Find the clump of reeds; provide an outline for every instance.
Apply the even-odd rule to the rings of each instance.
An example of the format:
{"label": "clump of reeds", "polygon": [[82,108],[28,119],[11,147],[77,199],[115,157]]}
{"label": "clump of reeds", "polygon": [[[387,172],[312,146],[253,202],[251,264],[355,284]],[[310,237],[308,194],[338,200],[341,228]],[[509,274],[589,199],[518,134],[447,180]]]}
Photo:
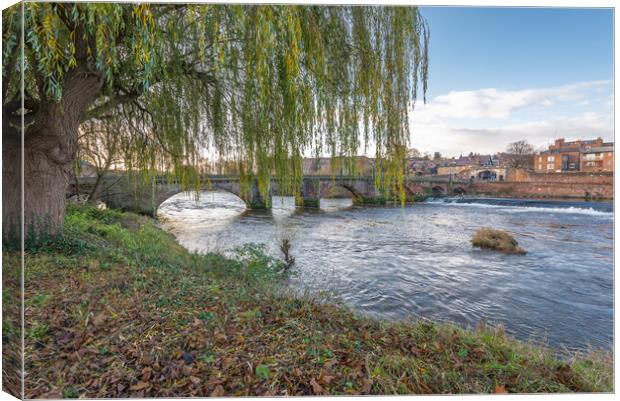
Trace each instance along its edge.
{"label": "clump of reeds", "polygon": [[295,261],[295,257],[291,255],[290,251],[291,251],[292,246],[291,241],[287,238],[283,238],[280,244],[280,249],[284,257],[285,264],[285,268],[288,270],[294,263]]}

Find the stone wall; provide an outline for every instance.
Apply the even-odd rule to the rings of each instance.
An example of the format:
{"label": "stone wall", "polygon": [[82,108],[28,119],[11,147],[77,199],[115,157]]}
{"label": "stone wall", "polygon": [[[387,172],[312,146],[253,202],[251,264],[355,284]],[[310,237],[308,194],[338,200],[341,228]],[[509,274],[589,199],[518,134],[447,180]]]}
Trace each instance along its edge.
{"label": "stone wall", "polygon": [[547,183],[561,183],[584,184],[594,184],[613,185],[613,173],[607,172],[592,173],[584,172],[543,173],[532,172],[520,169],[509,169],[506,176],[506,181],[513,182]]}
{"label": "stone wall", "polygon": [[491,196],[518,197],[563,198],[578,198],[613,199],[613,173],[585,173],[581,172],[569,173],[534,173],[521,170],[511,170],[507,176],[508,180],[504,182],[474,182],[471,187],[472,192]]}

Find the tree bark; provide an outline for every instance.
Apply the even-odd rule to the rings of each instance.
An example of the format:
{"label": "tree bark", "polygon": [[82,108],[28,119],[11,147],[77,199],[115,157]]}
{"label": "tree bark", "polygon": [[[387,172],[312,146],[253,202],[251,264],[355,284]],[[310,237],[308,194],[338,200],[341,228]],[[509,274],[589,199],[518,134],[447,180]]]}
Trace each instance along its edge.
{"label": "tree bark", "polygon": [[[25,235],[34,234],[38,236],[44,232],[55,235],[62,226],[65,214],[65,202],[67,186],[72,172],[72,166],[77,150],[78,129],[87,107],[92,103],[101,89],[103,82],[99,74],[93,73],[84,68],[77,68],[67,74],[63,83],[62,99],[58,102],[52,101],[39,103],[34,114],[34,122],[26,128],[24,140],[24,212]],[[19,143],[19,129],[16,135],[11,135],[12,139],[3,146],[3,217],[4,225],[13,225],[20,221],[21,207],[21,182],[20,169],[21,147]]]}
{"label": "tree bark", "polygon": [[3,124],[2,170],[3,174],[2,204],[3,206],[3,239],[18,240],[21,236],[21,161],[21,146],[18,135],[18,131],[13,128]]}

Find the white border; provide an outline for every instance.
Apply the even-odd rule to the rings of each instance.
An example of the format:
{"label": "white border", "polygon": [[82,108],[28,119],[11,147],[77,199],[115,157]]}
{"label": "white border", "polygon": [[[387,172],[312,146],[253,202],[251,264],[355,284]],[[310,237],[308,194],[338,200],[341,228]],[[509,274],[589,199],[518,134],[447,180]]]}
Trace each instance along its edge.
{"label": "white border", "polygon": [[[590,8],[597,7],[616,8],[616,1],[602,0],[579,1],[573,0],[523,0],[519,1],[509,0],[500,2],[491,0],[458,1],[452,0],[416,0],[412,1],[402,0],[390,0],[386,1],[378,0],[371,1],[365,0],[339,0],[335,1],[325,0],[304,1],[296,0],[283,1],[245,0],[230,0],[225,2],[221,1],[199,1],[203,3],[229,3],[288,4],[372,4],[393,5],[446,6],[502,7],[577,7]],[[532,395],[507,395],[512,400],[531,400],[540,398],[558,400],[608,400],[615,399],[614,394],[534,394]],[[615,252],[617,247],[620,230],[614,220],[614,356],[618,355],[618,344],[615,340],[615,334],[619,332],[619,323],[617,317],[617,307],[616,303],[618,292],[615,280],[615,269],[616,265]],[[615,118],[616,112],[615,95],[618,91],[618,83],[615,79],[617,65],[615,61],[616,50],[619,37],[618,32],[615,28],[615,10],[614,12],[614,141],[618,122]],[[503,396],[485,395],[461,395],[452,397],[462,397],[472,401],[495,399]],[[392,399],[396,397],[400,400],[413,400],[420,396],[376,396],[372,399]],[[336,401],[355,400],[360,397],[340,396],[342,397],[320,397],[321,400],[332,400]],[[617,173],[614,177],[614,199],[618,199],[620,180]],[[0,0],[0,4],[3,9],[18,2],[10,0]],[[618,391],[620,381],[614,365],[614,388]],[[0,392],[0,401],[16,399],[4,392]],[[177,0],[161,1],[161,3],[186,3],[187,1]],[[617,156],[615,162],[615,171],[619,171],[620,163]],[[124,0],[115,0],[119,2],[127,2],[134,3],[138,1]],[[176,400],[169,398],[158,398],[158,400]],[[263,399],[278,399],[269,397],[259,397]],[[446,397],[438,395],[433,397]]]}

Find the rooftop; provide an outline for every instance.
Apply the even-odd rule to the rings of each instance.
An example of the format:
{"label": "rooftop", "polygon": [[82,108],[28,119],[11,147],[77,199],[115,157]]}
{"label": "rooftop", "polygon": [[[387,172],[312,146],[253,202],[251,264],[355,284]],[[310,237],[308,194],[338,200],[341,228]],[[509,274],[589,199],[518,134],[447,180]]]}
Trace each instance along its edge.
{"label": "rooftop", "polygon": [[612,152],[614,151],[614,147],[612,146],[604,146],[600,147],[594,147],[586,150],[582,153],[595,153],[608,152]]}

